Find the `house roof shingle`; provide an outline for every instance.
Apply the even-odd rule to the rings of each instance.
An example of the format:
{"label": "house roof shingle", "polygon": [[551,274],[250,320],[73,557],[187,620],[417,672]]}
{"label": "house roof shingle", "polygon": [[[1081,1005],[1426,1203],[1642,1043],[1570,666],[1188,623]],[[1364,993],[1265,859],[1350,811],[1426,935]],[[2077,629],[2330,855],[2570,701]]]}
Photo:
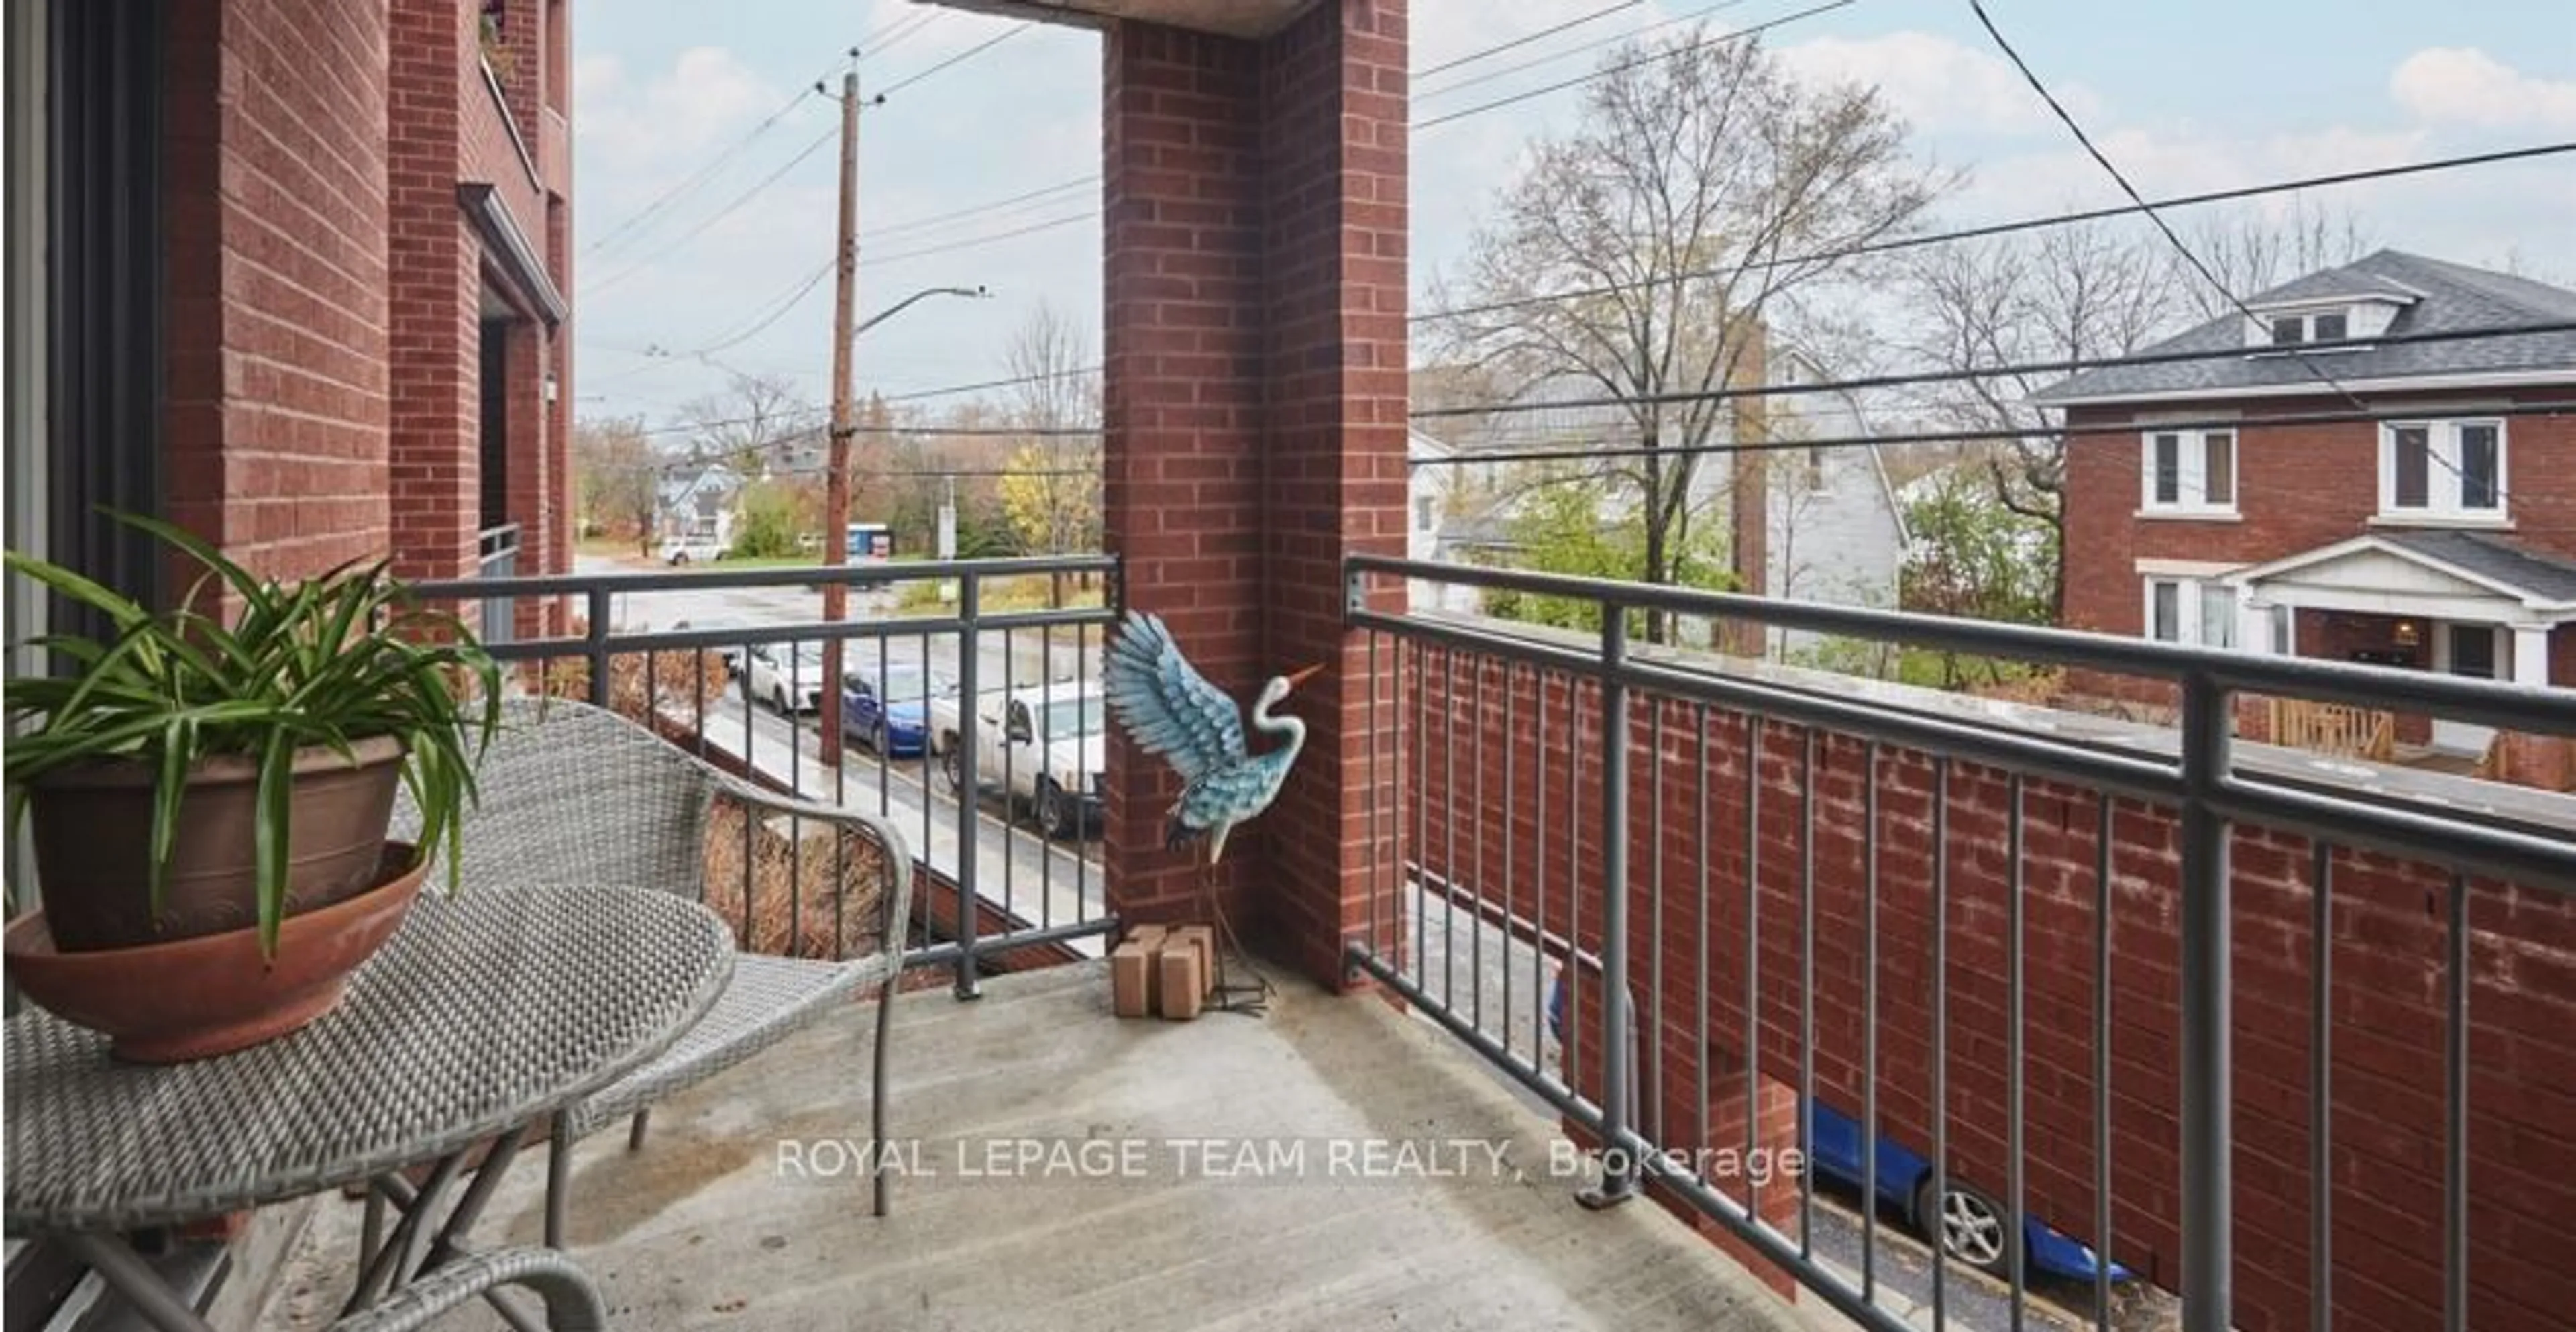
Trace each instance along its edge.
{"label": "house roof shingle", "polygon": [[2416,553],[2522,591],[2542,601],[2576,601],[2576,561],[2540,551],[2491,534],[2450,530],[2384,532],[2381,539]]}
{"label": "house roof shingle", "polygon": [[[2059,407],[2107,399],[2150,397],[2185,399],[2205,394],[2276,388],[2286,394],[2332,391],[2310,365],[2345,383],[2450,375],[2562,372],[2576,379],[2576,330],[2373,346],[2366,339],[2323,356],[2303,357],[2247,347],[2246,354],[2155,364],[2110,366],[2080,373],[2031,394],[2034,403]],[[2538,282],[2392,250],[2382,250],[2343,267],[2308,275],[2247,299],[2249,308],[2333,299],[2381,297],[2406,301],[2387,331],[2392,336],[2576,321],[2576,293]],[[2231,313],[2143,350],[2147,353],[2223,352],[2244,347],[2242,317]]]}

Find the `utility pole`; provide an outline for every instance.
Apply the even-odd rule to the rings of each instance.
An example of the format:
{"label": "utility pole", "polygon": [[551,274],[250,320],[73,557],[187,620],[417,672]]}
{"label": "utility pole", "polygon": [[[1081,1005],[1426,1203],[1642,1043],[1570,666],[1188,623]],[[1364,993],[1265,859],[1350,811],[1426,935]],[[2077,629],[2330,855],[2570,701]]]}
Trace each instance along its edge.
{"label": "utility pole", "polygon": [[[841,145],[835,303],[833,326],[831,423],[829,428],[823,564],[829,569],[845,566],[850,500],[850,447],[855,428],[853,405],[853,370],[857,261],[857,186],[859,111],[857,50],[851,50],[852,67],[843,75],[841,94]],[[822,734],[820,756],[827,769],[837,769],[842,759],[842,640],[835,638],[825,641],[820,717]],[[847,617],[848,587],[835,577],[824,584],[824,619],[836,625]]]}

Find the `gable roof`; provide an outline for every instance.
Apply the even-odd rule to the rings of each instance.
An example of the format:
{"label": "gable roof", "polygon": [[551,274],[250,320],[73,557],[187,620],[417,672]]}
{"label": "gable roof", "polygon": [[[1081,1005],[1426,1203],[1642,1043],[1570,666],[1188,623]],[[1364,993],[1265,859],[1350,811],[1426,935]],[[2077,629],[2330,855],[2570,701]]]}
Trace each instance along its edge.
{"label": "gable roof", "polygon": [[2520,601],[2537,612],[2576,611],[2576,560],[2536,550],[2495,534],[2451,530],[2429,529],[2373,532],[2230,573],[2226,581],[2239,585],[2255,584],[2381,552]]}
{"label": "gable roof", "polygon": [[[2083,372],[2031,394],[2031,402],[2052,407],[2125,400],[2333,392],[2316,369],[2346,387],[2443,376],[2505,376],[2576,380],[2576,331],[2375,346],[2366,338],[2302,354],[2244,346],[2244,317],[2230,313],[2142,350],[2146,354],[2242,351],[2246,354],[2157,364],[2109,366]],[[2401,302],[2387,333],[2392,336],[2576,321],[2576,293],[2531,280],[2386,249],[2342,267],[2314,273],[2246,299],[2252,309],[2339,299]]]}

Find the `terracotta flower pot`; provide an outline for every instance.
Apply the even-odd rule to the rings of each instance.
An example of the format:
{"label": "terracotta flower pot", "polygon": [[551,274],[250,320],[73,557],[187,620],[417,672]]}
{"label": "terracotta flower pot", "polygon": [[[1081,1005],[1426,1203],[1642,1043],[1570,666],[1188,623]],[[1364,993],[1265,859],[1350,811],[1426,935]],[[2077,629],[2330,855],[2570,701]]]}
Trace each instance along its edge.
{"label": "terracotta flower pot", "polygon": [[[206,761],[191,773],[180,805],[162,916],[152,918],[149,893],[154,771],[142,763],[110,761],[80,764],[49,774],[32,785],[29,825],[42,899],[55,948],[67,953],[169,942],[254,927],[258,919],[255,847],[257,767],[249,757],[224,756]],[[355,763],[326,747],[308,747],[295,755],[286,914],[321,908],[376,885],[405,749],[397,738],[375,737],[354,744]]]}
{"label": "terracotta flower pot", "polygon": [[170,1063],[227,1053],[289,1034],[330,1011],[342,998],[348,977],[399,928],[427,873],[427,860],[409,843],[385,842],[365,888],[326,906],[289,916],[282,924],[275,960],[263,959],[257,926],[130,948],[65,951],[55,945],[46,911],[32,912],[9,924],[4,941],[8,971],[26,999],[65,1020],[111,1037],[116,1055],[139,1062]]}

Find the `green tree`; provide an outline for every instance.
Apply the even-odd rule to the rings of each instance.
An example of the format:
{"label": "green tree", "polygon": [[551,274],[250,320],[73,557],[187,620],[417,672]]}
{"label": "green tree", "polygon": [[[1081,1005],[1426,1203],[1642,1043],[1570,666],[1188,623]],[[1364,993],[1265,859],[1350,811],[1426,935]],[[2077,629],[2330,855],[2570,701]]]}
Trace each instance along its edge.
{"label": "green tree", "polygon": [[739,500],[739,517],[734,532],[730,554],[737,558],[781,558],[799,555],[798,536],[808,530],[808,499],[795,484],[771,479],[746,485]]}
{"label": "green tree", "polygon": [[[1903,608],[1944,616],[2009,623],[2044,625],[2055,621],[2059,528],[2053,521],[2006,505],[1974,470],[1961,466],[1944,473],[1927,494],[1907,507],[1913,546],[1900,575],[1900,600]],[[1909,665],[1903,677],[1948,688],[2015,677],[2023,672],[2012,664],[1939,652],[1936,680],[1920,680],[1931,671]]]}
{"label": "green tree", "polygon": [[[1610,484],[1594,478],[1544,484],[1529,490],[1509,528],[1519,551],[1517,566],[1539,572],[1631,582],[1642,581],[1649,564],[1649,526],[1643,514],[1606,515]],[[1496,617],[1562,628],[1598,631],[1602,623],[1599,605],[1588,599],[1533,595],[1498,589],[1486,593],[1485,612]],[[1667,553],[1669,574],[1661,581],[1705,590],[1728,591],[1736,585],[1728,566],[1726,532],[1706,523],[1679,550]],[[1642,615],[1632,620],[1631,631],[1643,633],[1646,623]]]}

